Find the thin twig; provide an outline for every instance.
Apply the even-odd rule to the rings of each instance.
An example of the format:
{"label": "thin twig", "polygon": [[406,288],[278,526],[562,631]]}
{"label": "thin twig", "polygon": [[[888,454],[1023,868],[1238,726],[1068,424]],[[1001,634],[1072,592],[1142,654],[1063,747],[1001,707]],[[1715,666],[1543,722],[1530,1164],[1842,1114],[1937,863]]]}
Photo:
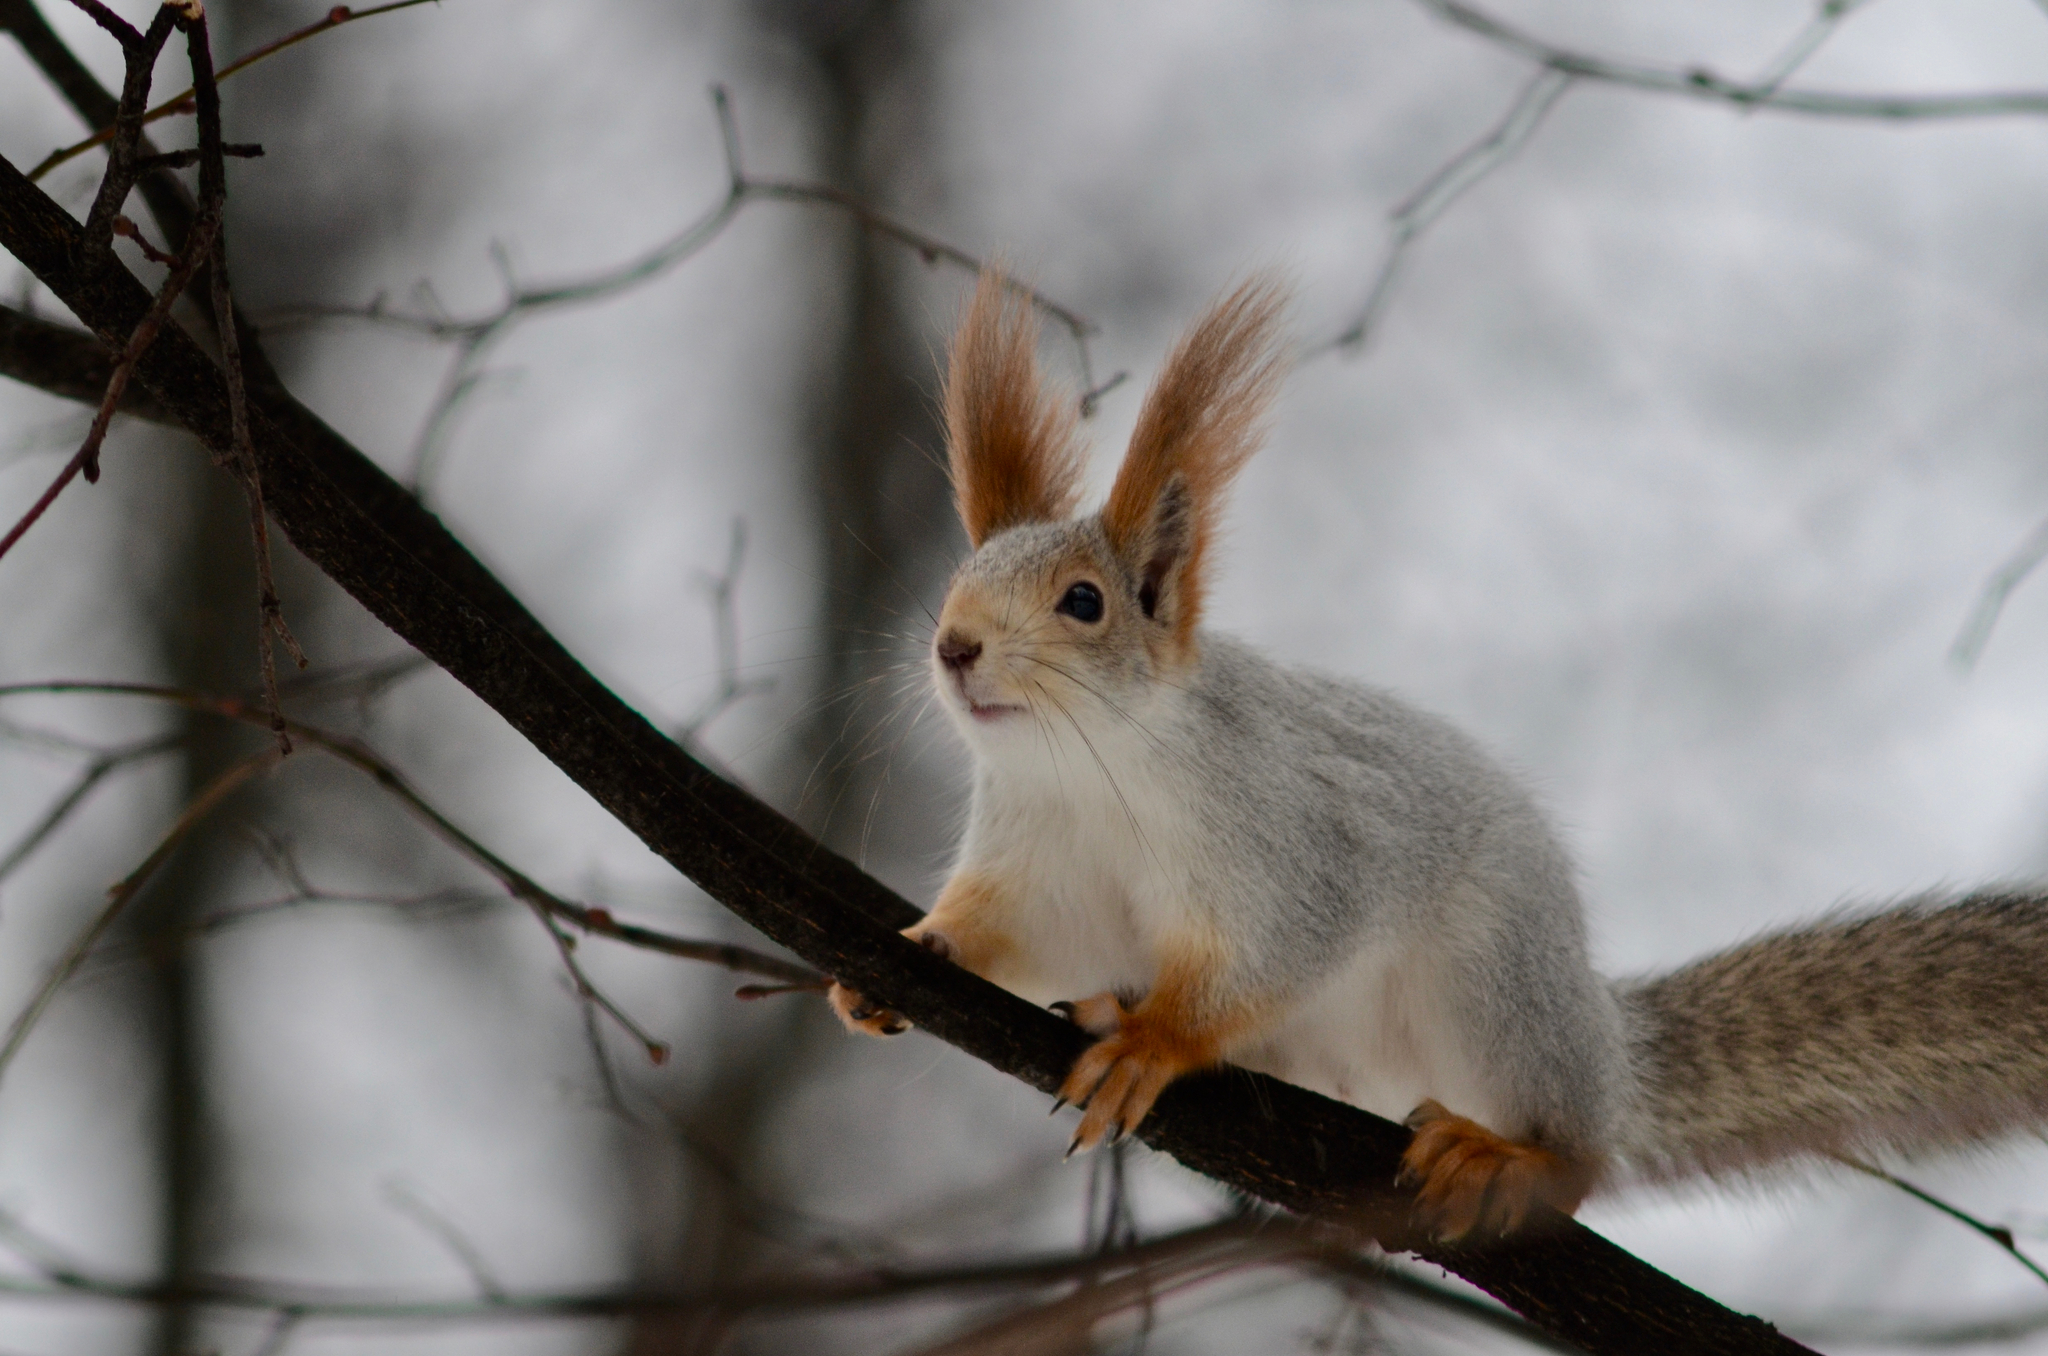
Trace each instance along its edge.
{"label": "thin twig", "polygon": [[118,770],[178,747],[183,741],[183,735],[173,735],[148,740],[97,755],[73,783],[0,859],[0,882],[4,882],[78,807],[103,780]]}
{"label": "thin twig", "polygon": [[[366,10],[352,11],[348,6],[335,6],[325,17],[246,54],[220,69],[214,78],[223,81],[267,57],[314,36],[351,22],[430,2],[426,0],[395,0]],[[35,182],[62,164],[112,139],[116,129],[108,127],[73,145],[54,151],[28,173],[28,178]],[[193,111],[196,85],[148,110],[141,118],[142,125]]]}
{"label": "thin twig", "polygon": [[295,908],[331,904],[386,908],[418,916],[445,917],[476,911],[505,902],[502,894],[477,890],[447,889],[408,894],[383,894],[311,888],[215,911],[183,927],[161,933],[155,938],[130,944],[106,943],[95,949],[87,966],[102,966],[126,962],[148,954],[160,939],[206,937]]}
{"label": "thin twig", "polygon": [[1390,214],[1391,237],[1378,272],[1356,319],[1328,347],[1358,349],[1375,329],[1397,274],[1414,243],[1458,198],[1516,157],[1552,108],[1573,83],[1573,77],[1548,67],[1536,72],[1504,114],[1486,134],[1439,167]]}
{"label": "thin twig", "polygon": [[1571,77],[1751,108],[1835,118],[1917,121],[2048,114],[2048,91],[2037,90],[1928,95],[1872,94],[1786,89],[1774,84],[1730,80],[1702,67],[1669,68],[1623,62],[1591,56],[1552,44],[1502,22],[1462,0],[1414,0],[1437,16],[1502,48]]}
{"label": "thin twig", "polygon": [[481,1297],[494,1302],[501,1302],[508,1298],[508,1293],[478,1247],[453,1223],[402,1180],[392,1179],[385,1183],[383,1195],[389,1204],[424,1229],[449,1251],[469,1274]]}
{"label": "thin twig", "polygon": [[[247,506],[257,579],[259,666],[272,731],[282,755],[293,750],[282,712],[273,642],[281,643],[301,671],[309,664],[285,621],[276,587],[260,473],[250,433],[244,372],[228,277],[225,229],[217,229],[210,251],[211,311],[222,320],[217,329],[230,406],[232,445],[217,459],[240,480]],[[178,20],[187,37],[200,146],[200,196],[202,212],[224,222],[226,189],[220,102],[212,63],[207,19],[202,8],[195,17]]]}
{"label": "thin twig", "polygon": [[737,593],[746,550],[746,526],[743,518],[733,519],[726,564],[719,574],[705,574],[699,579],[712,607],[718,683],[697,710],[677,728],[676,737],[701,757],[706,756],[701,744],[702,734],[712,721],[746,698],[774,690],[773,678],[744,679],[740,648]]}
{"label": "thin twig", "polygon": [[1100,1291],[1135,1276],[1182,1276],[1290,1262],[1310,1271],[1380,1288],[1430,1304],[1551,1350],[1568,1351],[1525,1322],[1483,1300],[1451,1291],[1359,1252],[1353,1239],[1326,1226],[1247,1213],[1154,1237],[1119,1253],[1052,1254],[930,1268],[873,1262],[822,1274],[792,1274],[694,1292],[623,1290],[516,1292],[442,1300],[328,1289],[307,1290],[249,1278],[209,1277],[178,1286],[137,1284],[97,1275],[46,1240],[30,1235],[25,1245],[42,1281],[0,1277],[0,1296],[86,1298],[129,1304],[201,1306],[273,1316],[272,1336],[309,1322],[468,1323],[531,1319],[626,1317],[647,1314],[719,1314],[733,1319],[760,1312],[782,1312],[888,1302],[940,1293],[997,1293],[1075,1283]]}
{"label": "thin twig", "polygon": [[1731,81],[1699,67],[1671,70],[1607,61],[1543,42],[1459,0],[1415,0],[1434,14],[1533,62],[1537,69],[1509,109],[1487,134],[1443,164],[1390,215],[1391,239],[1358,314],[1335,338],[1303,353],[1303,359],[1338,349],[1357,350],[1375,332],[1397,276],[1415,242],[1456,199],[1517,156],[1558,99],[1577,81],[1587,80],[1719,100],[1751,112],[1766,108],[1835,116],[1900,119],[2048,113],[2048,92],[1967,96],[1842,95],[1784,90],[1785,83],[1865,0],[1819,0],[1812,17],[1752,82]]}
{"label": "thin twig", "polygon": [[1997,1244],[2045,1284],[2048,1284],[2048,1271],[2019,1250],[2012,1232],[2008,1227],[1987,1222],[1884,1170],[1842,1154],[1831,1154],[1836,1161],[1858,1172],[1887,1183],[1956,1220]]}
{"label": "thin twig", "polygon": [[[1817,52],[1851,13],[1867,4],[1870,0],[1820,0],[1806,24],[1765,68],[1752,85],[1759,97],[1766,100],[1777,94],[1787,80]],[[1752,112],[1758,105],[1753,100],[1745,107]]]}
{"label": "thin twig", "polygon": [[85,223],[89,250],[111,249],[114,216],[119,215],[136,181],[144,115],[156,60],[172,30],[178,12],[171,4],[160,5],[146,32],[140,32],[97,0],[73,0],[74,5],[85,12],[120,44],[124,58],[124,81],[111,134],[110,155]]}
{"label": "thin twig", "polygon": [[303,1316],[296,1307],[287,1306],[277,1309],[272,1323],[263,1340],[251,1356],[280,1356],[287,1346]]}
{"label": "thin twig", "polygon": [[204,258],[219,224],[218,213],[205,213],[196,224],[184,256],[166,278],[148,312],[137,325],[121,352],[84,441],[57,477],[15,525],[0,540],[0,558],[4,556],[38,520],[74,478],[82,472],[89,484],[99,479],[98,456],[113,417],[140,358],[156,338],[174,302]]}
{"label": "thin twig", "polygon": [[2048,521],[2043,521],[1987,580],[1971,614],[1951,647],[1950,658],[1956,667],[1966,672],[1973,668],[1983,653],[2005,604],[2016,589],[2048,556]]}
{"label": "thin twig", "polygon": [[[411,487],[422,499],[428,493],[457,414],[486,378],[485,358],[524,320],[540,311],[600,301],[658,276],[710,245],[750,202],[810,203],[843,212],[862,229],[911,249],[929,265],[949,264],[978,275],[987,265],[980,257],[902,223],[838,188],[806,182],[750,178],[744,171],[736,122],[726,88],[714,85],[711,95],[726,164],[726,191],[715,204],[679,232],[633,260],[579,279],[541,285],[520,284],[501,247],[493,250],[507,295],[491,313],[469,318],[451,317],[433,302],[431,288],[423,291],[424,310],[391,309],[380,297],[361,307],[300,305],[278,313],[282,319],[347,319],[389,325],[455,346],[454,351],[409,455]],[[1065,330],[1075,349],[1082,389],[1082,415],[1092,416],[1102,396],[1123,382],[1123,372],[1097,383],[1089,341],[1098,328],[1084,316],[1034,288],[1013,280],[1009,285]]]}
{"label": "thin twig", "polygon": [[5,1042],[0,1044],[0,1079],[64,983],[72,976],[121,913],[162,866],[188,834],[246,781],[274,766],[280,755],[273,748],[234,764],[213,779],[188,806],[141,864],[108,891],[108,901],[88,926],[81,931],[10,1026]]}
{"label": "thin twig", "polygon": [[[553,894],[458,827],[415,790],[392,765],[359,740],[296,720],[288,720],[288,731],[300,741],[363,772],[457,852],[496,878],[509,894],[529,904],[548,917],[634,947],[775,979],[795,989],[822,991],[827,981],[807,967],[741,946],[682,938],[618,920],[608,908],[577,903]],[[242,699],[159,685],[65,680],[0,686],[0,698],[29,693],[115,695],[162,701],[268,729],[268,717],[258,704]]]}

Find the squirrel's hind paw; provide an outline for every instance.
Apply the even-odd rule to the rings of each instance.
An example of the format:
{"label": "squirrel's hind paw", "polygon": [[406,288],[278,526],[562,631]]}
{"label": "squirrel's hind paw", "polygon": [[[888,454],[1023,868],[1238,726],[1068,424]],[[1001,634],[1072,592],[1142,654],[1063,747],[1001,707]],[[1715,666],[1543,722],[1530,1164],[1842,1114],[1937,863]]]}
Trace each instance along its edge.
{"label": "squirrel's hind paw", "polygon": [[898,1013],[872,1005],[859,994],[835,980],[826,995],[834,1012],[851,1032],[878,1037],[886,1037],[901,1034],[909,1029],[910,1023]]}
{"label": "squirrel's hind paw", "polygon": [[1453,1114],[1433,1100],[1427,1100],[1405,1120],[1416,1136],[1405,1152],[1399,1182],[1417,1187],[1415,1211],[1418,1222],[1440,1240],[1457,1240],[1477,1229],[1490,1234],[1509,1233],[1522,1228],[1534,1206],[1540,1203],[1570,1215],[1591,1187],[1591,1170],[1548,1149],[1512,1141],[1467,1118]]}

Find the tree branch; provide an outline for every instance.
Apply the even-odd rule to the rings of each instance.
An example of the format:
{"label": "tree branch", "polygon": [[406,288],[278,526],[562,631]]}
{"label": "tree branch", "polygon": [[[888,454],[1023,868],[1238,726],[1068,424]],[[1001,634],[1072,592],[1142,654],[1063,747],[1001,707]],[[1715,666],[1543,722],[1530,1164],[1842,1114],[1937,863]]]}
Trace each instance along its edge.
{"label": "tree branch", "polygon": [[[425,499],[455,415],[486,378],[485,359],[521,322],[547,310],[602,301],[662,274],[712,244],[750,202],[769,201],[827,206],[844,214],[863,230],[912,249],[928,265],[948,264],[977,275],[987,265],[969,252],[888,217],[854,195],[829,185],[751,178],[743,168],[737,125],[725,87],[713,86],[711,96],[725,158],[725,193],[697,218],[664,241],[630,260],[584,277],[543,284],[520,283],[503,248],[493,245],[493,256],[505,285],[505,298],[494,311],[466,319],[445,314],[427,289],[427,310],[410,312],[387,307],[381,295],[366,306],[299,305],[276,313],[280,319],[351,319],[391,326],[452,345],[455,350],[408,457],[410,483],[415,493]],[[1100,382],[1095,379],[1090,341],[1097,327],[1083,315],[1036,289],[1013,280],[1009,285],[1069,335],[1084,389],[1079,398],[1082,416],[1091,417],[1103,396],[1122,384],[1128,374],[1119,372]]]}
{"label": "tree branch", "polygon": [[[366,10],[352,11],[346,6],[337,6],[320,19],[241,56],[220,69],[215,78],[222,82],[255,63],[319,34],[354,21],[423,4],[429,0],[396,0]],[[29,172],[30,179],[39,181],[52,170],[74,158],[111,140],[115,133],[110,119],[106,119],[98,132],[77,143],[51,152]],[[147,110],[142,119],[143,124],[194,111],[195,85]],[[83,114],[92,97],[80,88],[86,103],[75,97],[72,102]],[[0,5],[28,7],[29,0],[0,0]],[[30,38],[23,37],[25,47]]]}
{"label": "tree branch", "polygon": [[[534,909],[559,946],[564,939],[554,926],[557,922],[634,947],[773,979],[782,986],[775,991],[824,990],[823,976],[787,960],[733,944],[684,938],[619,921],[609,909],[577,903],[551,892],[455,824],[421,794],[391,764],[358,739],[297,720],[286,721],[288,732],[309,746],[365,774],[448,846],[496,879],[510,897]],[[81,681],[51,681],[0,685],[0,696],[82,694],[145,698],[271,730],[269,710],[240,698],[148,684]],[[39,843],[107,771],[152,755],[176,741],[165,738],[98,755],[86,773],[0,865],[0,878]],[[565,952],[567,967],[588,997],[597,997],[579,967]],[[658,1045],[606,1003],[607,1010],[644,1044]],[[305,899],[318,897],[303,880],[286,876]]]}
{"label": "tree branch", "polygon": [[[656,852],[763,933],[977,1058],[1043,1090],[1054,1090],[1087,1041],[1081,1031],[895,935],[919,911],[745,791],[715,775],[594,679],[422,505],[285,392],[267,388],[250,394],[250,433],[271,512],[298,548],[381,620],[465,684]],[[1390,1185],[1410,1133],[1392,1123],[1270,1078],[1231,1070],[1170,1086],[1140,1136],[1192,1169],[1296,1212],[1369,1226],[1383,1241],[1460,1273],[1554,1336],[1603,1354],[1803,1351],[1763,1322],[1730,1313],[1571,1221],[1553,1215],[1543,1236],[1492,1246],[1427,1243],[1403,1231],[1406,1199]],[[77,222],[0,158],[0,242],[102,336],[124,335],[149,307],[149,292],[111,255],[89,255]],[[142,357],[137,377],[210,448],[233,446],[228,396],[220,369],[186,336],[171,329]]]}
{"label": "tree branch", "polygon": [[[0,374],[50,393],[87,404],[97,404],[108,388],[116,363],[100,340],[83,331],[6,307],[0,307]],[[126,386],[117,405],[117,411],[155,423],[183,427],[145,388],[131,383]]]}
{"label": "tree branch", "polygon": [[45,978],[26,1007],[17,1015],[0,1047],[0,1078],[5,1071],[56,995],[129,903],[139,894],[185,838],[247,780],[270,769],[277,762],[277,751],[267,750],[230,766],[203,789],[139,866],[108,891],[107,903],[79,934]]}
{"label": "tree branch", "polygon": [[[117,117],[119,103],[49,26],[32,0],[0,0],[0,27],[12,33],[23,50],[89,126],[112,129]],[[175,253],[188,233],[197,210],[181,182],[168,170],[157,170],[144,174],[137,186]],[[156,149],[145,136],[138,145],[146,155],[156,155]]]}
{"label": "tree branch", "polygon": [[[1500,21],[1462,0],[1415,0],[1419,4],[1455,26],[1566,76],[1757,109],[1838,118],[1914,121],[2048,114],[2048,91],[2030,90],[1928,95],[1844,93],[1784,88],[1782,83],[1805,55],[1802,40],[1757,83],[1730,80],[1702,67],[1668,68],[1601,58],[1557,46]],[[1851,6],[1844,4],[1830,14],[1823,12],[1814,46]]]}

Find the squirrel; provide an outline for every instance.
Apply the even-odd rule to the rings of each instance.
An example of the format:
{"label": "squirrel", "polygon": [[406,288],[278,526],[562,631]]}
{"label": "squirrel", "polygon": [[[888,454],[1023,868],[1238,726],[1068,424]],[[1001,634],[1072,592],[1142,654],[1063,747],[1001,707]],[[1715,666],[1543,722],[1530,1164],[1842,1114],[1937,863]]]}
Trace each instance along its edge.
{"label": "squirrel", "polygon": [[[972,801],[955,866],[929,914],[904,935],[1022,997],[1055,1007],[1094,1037],[1059,1093],[1083,1112],[1069,1153],[1130,1134],[1172,1079],[1229,1061],[1406,1123],[1415,1133],[1401,1164],[1421,1224],[1443,1239],[1522,1228],[1540,1204],[1571,1215],[1591,1191],[1623,1182],[1749,1172],[1797,1157],[1936,1150],[2048,1124],[2048,895],[2019,891],[1923,900],[1765,936],[1661,977],[1611,982],[1594,973],[1571,858],[1529,791],[1467,735],[1383,691],[1286,667],[1201,626],[1205,576],[1225,489],[1255,448],[1285,367],[1279,336],[1284,289],[1258,275],[1217,301],[1176,346],[1145,398],[1125,457],[1101,511],[1076,518],[1083,458],[1072,402],[1050,392],[1037,367],[1038,324],[1029,298],[992,268],[983,273],[950,347],[943,406],[955,502],[974,552],[951,578],[931,643],[931,680],[973,755]],[[855,1032],[898,1035],[908,1022],[835,982],[830,1004]]]}

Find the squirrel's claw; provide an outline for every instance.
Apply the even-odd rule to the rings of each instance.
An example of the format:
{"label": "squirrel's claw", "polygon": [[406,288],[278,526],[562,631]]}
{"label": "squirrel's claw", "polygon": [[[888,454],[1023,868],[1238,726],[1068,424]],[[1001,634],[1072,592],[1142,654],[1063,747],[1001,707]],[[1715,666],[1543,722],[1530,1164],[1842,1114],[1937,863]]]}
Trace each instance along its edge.
{"label": "squirrel's claw", "polygon": [[1059,1093],[1061,1100],[1086,1108],[1067,1154],[1119,1140],[1139,1126],[1164,1088],[1180,1075],[1209,1062],[1198,1057],[1192,1044],[1160,1025],[1126,1009],[1113,995],[1107,993],[1064,1006],[1073,1009],[1068,1015],[1077,1024],[1104,1037],[1079,1057]]}
{"label": "squirrel's claw", "polygon": [[899,1014],[887,1009],[874,1006],[856,992],[835,980],[828,991],[828,1001],[835,1013],[850,1031],[876,1037],[894,1036],[908,1030],[911,1024]]}
{"label": "squirrel's claw", "polygon": [[1415,1218],[1439,1240],[1457,1240],[1476,1230],[1499,1235],[1522,1229],[1535,1205],[1546,1204],[1564,1213],[1573,1213],[1591,1186],[1592,1170],[1543,1147],[1511,1141],[1467,1118],[1453,1114],[1434,1100],[1425,1100],[1404,1122],[1417,1133],[1403,1157],[1397,1184],[1416,1187]]}
{"label": "squirrel's claw", "polygon": [[[844,1025],[853,1033],[879,1037],[895,1036],[909,1030],[911,1023],[899,1014],[869,1003],[860,995],[835,980],[828,991],[828,1001]],[[930,927],[928,919],[905,930],[904,935],[943,959],[954,960],[958,951],[948,935]]]}
{"label": "squirrel's claw", "polygon": [[1098,1038],[1106,1038],[1121,1030],[1127,1014],[1121,1003],[1113,994],[1103,993],[1090,998],[1073,1001],[1060,1000],[1049,1005],[1049,1010]]}

